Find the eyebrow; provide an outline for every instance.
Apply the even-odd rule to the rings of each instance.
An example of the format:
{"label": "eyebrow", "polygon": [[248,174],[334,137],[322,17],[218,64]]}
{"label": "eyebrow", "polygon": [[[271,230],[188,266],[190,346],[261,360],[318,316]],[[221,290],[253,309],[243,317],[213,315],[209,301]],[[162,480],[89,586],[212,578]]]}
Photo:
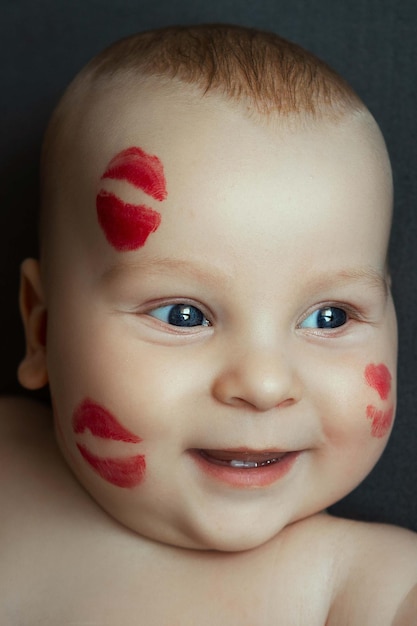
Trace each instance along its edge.
{"label": "eyebrow", "polygon": [[[175,273],[179,272],[215,288],[221,283],[233,283],[234,275],[225,271],[223,267],[212,265],[208,266],[192,259],[188,261],[182,259],[159,257],[145,257],[139,261],[120,261],[105,271],[100,279],[107,285],[118,279],[121,274],[133,272],[149,272],[155,274]],[[313,285],[315,289],[333,288],[346,283],[362,283],[372,289],[379,291],[386,298],[389,292],[389,280],[387,271],[381,272],[371,267],[360,267],[340,270],[329,278],[329,274],[317,277],[317,279],[309,279],[309,284]]]}
{"label": "eyebrow", "polygon": [[[360,267],[356,268],[346,269],[336,272],[335,274],[331,279],[331,285],[337,285],[345,283],[354,283],[361,282],[370,288],[382,292],[385,298],[389,295],[389,275],[387,270],[381,272],[371,267]],[[328,275],[323,277],[320,277],[316,284],[320,287],[329,285],[329,279]]]}
{"label": "eyebrow", "polygon": [[101,279],[105,284],[109,284],[115,281],[120,275],[125,273],[142,272],[152,273],[156,275],[169,273],[173,274],[178,272],[200,282],[203,282],[208,285],[216,286],[221,282],[224,284],[233,280],[233,276],[220,267],[213,265],[208,266],[194,260],[187,261],[182,259],[159,257],[145,257],[139,261],[120,261],[105,271],[102,275]]}

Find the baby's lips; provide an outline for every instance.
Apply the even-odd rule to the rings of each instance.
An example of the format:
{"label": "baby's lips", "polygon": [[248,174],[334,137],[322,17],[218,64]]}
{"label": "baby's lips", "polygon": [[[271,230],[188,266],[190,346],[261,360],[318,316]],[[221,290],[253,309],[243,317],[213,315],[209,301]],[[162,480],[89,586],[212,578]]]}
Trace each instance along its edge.
{"label": "baby's lips", "polygon": [[208,460],[212,460],[214,462],[225,463],[229,463],[233,461],[238,461],[261,464],[279,460],[287,453],[283,451],[272,451],[270,450],[266,451],[244,450],[240,449],[236,450],[225,450],[205,449],[200,451]]}

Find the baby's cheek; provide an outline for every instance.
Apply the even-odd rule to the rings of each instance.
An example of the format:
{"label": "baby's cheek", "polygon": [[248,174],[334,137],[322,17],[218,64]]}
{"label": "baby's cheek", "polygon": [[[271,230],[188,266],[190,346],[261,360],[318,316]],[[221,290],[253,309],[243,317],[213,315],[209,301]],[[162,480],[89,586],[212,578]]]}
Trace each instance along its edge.
{"label": "baby's cheek", "polygon": [[370,431],[372,436],[378,438],[384,438],[390,431],[394,416],[394,406],[391,396],[391,385],[392,377],[390,372],[385,364],[375,364],[371,363],[365,368],[364,377],[367,384],[370,387],[378,394],[379,398],[378,406],[372,403],[367,405],[366,410],[366,418],[370,421],[371,427]]}

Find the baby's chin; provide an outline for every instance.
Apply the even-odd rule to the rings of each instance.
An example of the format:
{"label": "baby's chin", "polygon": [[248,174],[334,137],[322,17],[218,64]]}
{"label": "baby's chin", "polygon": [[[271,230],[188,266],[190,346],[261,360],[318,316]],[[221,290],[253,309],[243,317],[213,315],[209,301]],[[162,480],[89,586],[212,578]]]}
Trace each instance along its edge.
{"label": "baby's chin", "polygon": [[239,524],[234,521],[226,527],[220,527],[215,524],[200,525],[194,522],[189,524],[167,523],[159,524],[150,518],[149,522],[141,519],[139,524],[138,520],[123,514],[114,507],[106,506],[97,502],[104,512],[122,528],[126,529],[135,535],[139,541],[152,542],[167,547],[189,550],[222,552],[227,553],[241,552],[256,549],[268,543],[279,536],[284,529],[304,519],[303,516],[284,522],[278,521],[262,526],[258,524]]}

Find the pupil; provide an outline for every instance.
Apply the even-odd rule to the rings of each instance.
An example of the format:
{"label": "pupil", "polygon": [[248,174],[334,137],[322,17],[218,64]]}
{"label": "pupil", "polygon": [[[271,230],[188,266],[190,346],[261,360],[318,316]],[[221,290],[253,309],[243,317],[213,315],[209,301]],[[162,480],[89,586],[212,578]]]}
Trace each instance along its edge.
{"label": "pupil", "polygon": [[319,328],[335,328],[342,325],[346,323],[346,312],[341,309],[333,307],[329,307],[321,310],[319,315],[318,324]]}
{"label": "pupil", "polygon": [[201,311],[194,307],[187,305],[174,305],[169,314],[169,323],[173,325],[187,327],[202,325],[204,321],[204,317]]}

